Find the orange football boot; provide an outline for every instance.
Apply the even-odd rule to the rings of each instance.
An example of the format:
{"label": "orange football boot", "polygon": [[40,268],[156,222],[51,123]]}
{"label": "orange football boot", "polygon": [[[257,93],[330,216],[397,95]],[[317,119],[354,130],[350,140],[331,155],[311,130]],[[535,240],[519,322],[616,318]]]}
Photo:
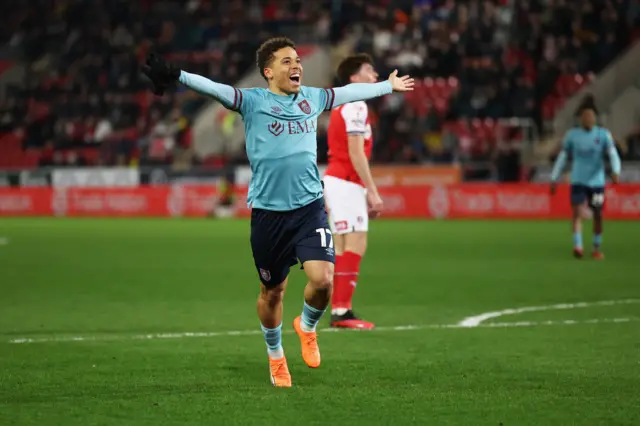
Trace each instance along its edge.
{"label": "orange football boot", "polygon": [[294,328],[300,339],[302,355],[304,362],[311,368],[318,368],[321,362],[321,358],[317,340],[317,336],[316,332],[306,332],[301,329],[301,316],[299,316],[294,319]]}
{"label": "orange football boot", "polygon": [[292,381],[290,373],[288,367],[287,362],[285,357],[278,359],[273,359],[269,357],[270,376],[272,385],[276,387],[292,387]]}

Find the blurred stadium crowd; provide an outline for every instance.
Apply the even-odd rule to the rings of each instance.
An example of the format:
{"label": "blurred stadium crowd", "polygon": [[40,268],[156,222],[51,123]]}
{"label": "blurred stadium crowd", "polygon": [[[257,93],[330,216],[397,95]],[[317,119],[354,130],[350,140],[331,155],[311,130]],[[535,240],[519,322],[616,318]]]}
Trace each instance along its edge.
{"label": "blurred stadium crowd", "polygon": [[[194,116],[208,100],[180,88],[165,98],[151,97],[138,66],[151,46],[189,70],[232,85],[255,66],[255,50],[261,41],[273,35],[288,35],[301,45],[333,45],[349,35],[357,35],[357,50],[372,53],[382,78],[395,67],[421,79],[416,91],[406,96],[391,96],[371,102],[376,132],[375,162],[449,162],[467,159],[490,161],[505,157],[513,169],[507,180],[518,179],[518,142],[524,137],[521,127],[500,126],[499,118],[514,117],[529,119],[541,135],[558,107],[636,38],[640,27],[640,3],[636,0],[338,0],[190,0],[186,1],[152,0],[33,0],[26,2],[12,0],[0,31],[1,43],[18,54],[25,64],[24,81],[10,87],[0,108],[0,130],[15,136],[15,149],[0,147],[20,165],[167,164],[172,162],[218,164],[242,160],[242,152],[211,159],[198,159],[192,153],[190,125]],[[319,160],[325,159],[324,134],[320,134]]]}

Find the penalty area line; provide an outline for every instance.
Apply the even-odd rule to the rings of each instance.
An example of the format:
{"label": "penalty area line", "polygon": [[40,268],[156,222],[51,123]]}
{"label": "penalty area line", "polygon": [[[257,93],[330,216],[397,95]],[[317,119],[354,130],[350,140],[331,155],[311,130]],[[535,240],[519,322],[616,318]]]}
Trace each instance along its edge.
{"label": "penalty area line", "polygon": [[[98,335],[76,336],[56,336],[36,338],[16,338],[6,342],[14,344],[87,342],[127,341],[144,340],[180,339],[189,338],[207,338],[237,336],[259,335],[263,332],[259,330],[226,331],[222,332],[189,332],[155,333],[132,335]],[[487,323],[472,327],[456,324],[413,325],[378,327],[372,330],[355,330],[328,328],[320,329],[320,333],[330,332],[334,333],[359,332],[365,333],[372,332],[393,332],[436,329],[498,328],[530,327],[541,326],[560,326],[586,324],[625,323],[639,321],[640,318],[630,317],[632,318],[589,319],[585,320],[531,321]],[[293,334],[294,330],[283,330],[283,334]]]}
{"label": "penalty area line", "polygon": [[529,312],[535,312],[555,310],[570,310],[601,306],[608,306],[630,304],[636,304],[640,303],[640,299],[624,299],[622,300],[615,300],[591,302],[587,302],[565,303],[540,306],[533,306],[507,309],[491,312],[487,312],[477,315],[467,317],[460,321],[457,325],[461,327],[476,327],[482,325],[486,320],[498,318],[505,316],[514,315]]}

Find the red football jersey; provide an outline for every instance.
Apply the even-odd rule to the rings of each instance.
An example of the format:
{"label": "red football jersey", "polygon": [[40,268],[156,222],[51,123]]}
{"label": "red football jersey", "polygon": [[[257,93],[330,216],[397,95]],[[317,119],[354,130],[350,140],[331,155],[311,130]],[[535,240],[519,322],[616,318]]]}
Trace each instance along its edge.
{"label": "red football jersey", "polygon": [[370,159],[373,145],[372,132],[369,118],[367,105],[363,100],[358,102],[348,103],[332,110],[328,130],[328,166],[324,175],[331,176],[362,185],[362,182],[352,164],[349,156],[348,143],[348,135],[360,135],[364,137],[364,149],[367,159]]}

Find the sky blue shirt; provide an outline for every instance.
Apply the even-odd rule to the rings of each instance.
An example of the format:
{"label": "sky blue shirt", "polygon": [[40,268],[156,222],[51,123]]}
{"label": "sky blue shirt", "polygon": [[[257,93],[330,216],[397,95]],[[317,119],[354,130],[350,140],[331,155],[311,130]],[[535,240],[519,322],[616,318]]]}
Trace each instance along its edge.
{"label": "sky blue shirt", "polygon": [[621,162],[610,131],[603,127],[595,126],[590,130],[580,127],[573,128],[566,132],[562,145],[562,149],[555,162],[551,178],[555,182],[561,174],[568,158],[572,159],[571,174],[571,183],[593,187],[605,187],[605,154],[607,154],[611,163],[611,167],[614,174],[619,174],[621,169]]}
{"label": "sky blue shirt", "polygon": [[181,71],[180,82],[199,93],[216,98],[228,109],[239,112],[243,117],[246,139],[246,149],[252,172],[248,196],[248,206],[275,211],[289,211],[305,206],[322,197],[323,191],[317,164],[317,144],[316,133],[318,116],[323,112],[345,103],[369,99],[391,93],[392,87],[389,81],[372,84],[355,83],[339,88],[325,89],[302,86],[298,95],[278,95],[265,88],[238,89],[214,82],[204,77]]}

